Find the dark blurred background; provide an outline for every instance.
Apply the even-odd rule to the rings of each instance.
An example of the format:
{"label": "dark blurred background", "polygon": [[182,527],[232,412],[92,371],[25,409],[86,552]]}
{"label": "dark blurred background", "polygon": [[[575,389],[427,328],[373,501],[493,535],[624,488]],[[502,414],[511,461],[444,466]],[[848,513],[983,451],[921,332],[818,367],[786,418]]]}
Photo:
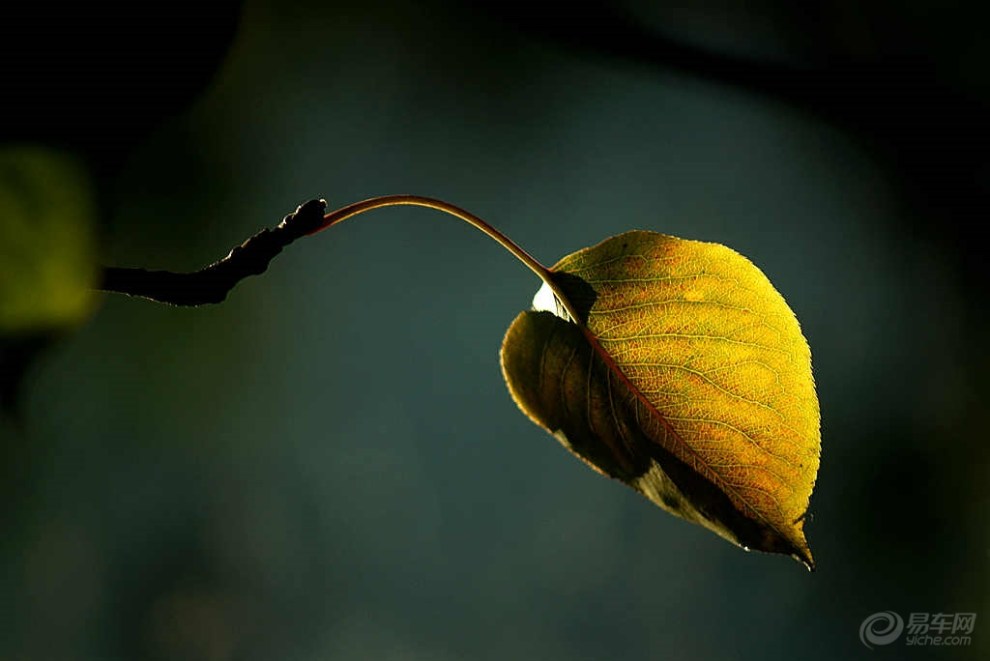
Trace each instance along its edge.
{"label": "dark blurred background", "polygon": [[[754,259],[789,300],[811,344],[822,412],[822,464],[806,531],[820,569],[811,575],[786,558],[747,554],[660,511],[624,487],[592,474],[516,410],[501,379],[497,353],[503,332],[539,284],[504,252],[465,225],[423,209],[393,209],[362,217],[288,249],[263,277],[244,281],[220,307],[180,309],[106,295],[81,325],[8,329],[0,343],[5,414],[0,425],[0,659],[686,659],[987,658],[990,647],[990,565],[986,282],[979,238],[990,200],[990,45],[975,2],[855,0],[657,3],[250,1],[243,3],[12,3],[0,11],[3,118],[0,146],[36,146],[75,159],[91,186],[95,235],[103,264],[195,270],[313,196],[340,205],[374,195],[406,192],[441,197],[483,216],[545,262],[634,227],[724,243]],[[970,647],[863,647],[858,630],[866,615],[883,611],[977,614]]]}

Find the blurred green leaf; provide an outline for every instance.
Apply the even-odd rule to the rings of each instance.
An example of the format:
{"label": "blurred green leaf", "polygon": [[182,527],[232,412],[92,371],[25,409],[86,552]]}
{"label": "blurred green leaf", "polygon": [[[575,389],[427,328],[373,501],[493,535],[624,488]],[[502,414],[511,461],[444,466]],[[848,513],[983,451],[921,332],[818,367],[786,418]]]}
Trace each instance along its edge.
{"label": "blurred green leaf", "polygon": [[88,315],[95,300],[94,286],[98,275],[93,227],[95,204],[91,184],[84,168],[74,159],[54,151],[33,147],[0,148],[0,333],[21,333],[64,327],[78,323]]}

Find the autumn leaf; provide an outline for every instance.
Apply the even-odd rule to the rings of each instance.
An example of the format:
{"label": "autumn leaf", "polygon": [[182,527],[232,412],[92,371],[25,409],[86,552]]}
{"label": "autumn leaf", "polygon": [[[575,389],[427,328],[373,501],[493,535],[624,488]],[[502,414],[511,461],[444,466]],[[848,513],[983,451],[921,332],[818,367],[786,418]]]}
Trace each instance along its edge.
{"label": "autumn leaf", "polygon": [[[104,289],[184,305],[221,301],[237,282],[256,273],[296,237],[318,233],[357,215],[389,206],[417,206],[437,210],[469,223],[505,249],[545,282],[530,312],[522,312],[509,328],[502,349],[502,367],[509,389],[522,410],[597,471],[624,482],[673,514],[700,524],[742,547],[792,555],[811,569],[814,563],[802,528],[820,460],[819,410],[811,372],[810,351],[793,313],[762,272],[741,255],[721,245],[689,241],[649,232],[629,232],[568,256],[550,270],[486,221],[448,202],[414,195],[391,195],[356,202],[322,215],[323,200],[305,203],[277,227],[257,234],[217,263],[192,274],[108,268]],[[190,302],[187,293],[190,289],[209,294]]]}
{"label": "autumn leaf", "polygon": [[535,310],[521,313],[510,326],[502,345],[502,367],[510,392],[522,411],[593,468],[628,485],[670,513],[699,524],[742,547],[792,555],[811,569],[815,565],[802,528],[820,461],[819,409],[811,369],[810,351],[795,316],[764,274],[746,258],[722,245],[685,240],[650,232],[633,230],[566,257],[551,269],[553,280],[580,318],[575,324],[546,284],[534,301]]}

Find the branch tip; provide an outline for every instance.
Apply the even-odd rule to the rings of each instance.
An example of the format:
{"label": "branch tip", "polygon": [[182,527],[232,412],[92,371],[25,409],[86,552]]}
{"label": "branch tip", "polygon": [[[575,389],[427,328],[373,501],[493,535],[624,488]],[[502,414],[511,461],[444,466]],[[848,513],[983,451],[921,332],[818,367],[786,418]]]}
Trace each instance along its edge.
{"label": "branch tip", "polygon": [[292,213],[287,215],[277,227],[262,230],[231,250],[225,257],[196,272],[188,273],[109,267],[105,268],[99,289],[143,298],[172,305],[193,306],[221,303],[237,283],[247,277],[264,273],[273,258],[292,242],[319,229],[323,223],[327,201],[321,199],[304,202]]}
{"label": "branch tip", "polygon": [[294,212],[286,216],[279,225],[278,229],[285,228],[295,238],[313,233],[322,226],[328,202],[324,199],[312,199],[298,206]]}

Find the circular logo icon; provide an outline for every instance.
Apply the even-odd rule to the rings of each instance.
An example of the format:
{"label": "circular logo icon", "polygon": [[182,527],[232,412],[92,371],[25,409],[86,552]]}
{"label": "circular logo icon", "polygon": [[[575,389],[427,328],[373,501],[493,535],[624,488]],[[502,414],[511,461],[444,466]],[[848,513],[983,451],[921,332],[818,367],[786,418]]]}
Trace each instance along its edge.
{"label": "circular logo icon", "polygon": [[892,611],[884,611],[872,614],[865,618],[860,627],[859,634],[861,642],[869,649],[873,649],[873,645],[886,645],[895,641],[901,634],[904,628],[904,622],[900,615]]}

